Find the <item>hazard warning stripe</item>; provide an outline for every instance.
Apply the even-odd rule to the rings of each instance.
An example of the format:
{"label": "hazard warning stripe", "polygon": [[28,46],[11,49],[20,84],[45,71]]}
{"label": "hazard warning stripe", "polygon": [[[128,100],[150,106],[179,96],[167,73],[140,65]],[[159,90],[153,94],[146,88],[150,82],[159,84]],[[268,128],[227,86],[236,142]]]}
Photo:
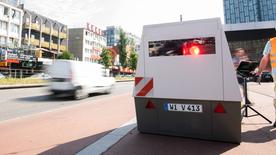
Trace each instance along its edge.
{"label": "hazard warning stripe", "polygon": [[137,96],[146,96],[153,88],[153,79],[150,79],[150,80],[143,88],[138,94],[137,92]]}
{"label": "hazard warning stripe", "polygon": [[143,79],[143,77],[135,77],[135,86],[137,86]]}

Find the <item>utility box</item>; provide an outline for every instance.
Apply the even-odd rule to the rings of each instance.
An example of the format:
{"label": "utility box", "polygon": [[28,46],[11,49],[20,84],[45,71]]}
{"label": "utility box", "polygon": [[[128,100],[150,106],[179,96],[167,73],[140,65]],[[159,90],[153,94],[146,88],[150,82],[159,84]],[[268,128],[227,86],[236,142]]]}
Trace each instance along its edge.
{"label": "utility box", "polygon": [[143,31],[141,49],[139,55],[135,80],[134,94],[138,129],[141,133],[150,133],[213,140],[237,143],[240,143],[241,137],[241,97],[239,88],[227,41],[219,18],[153,25],[144,26]]}

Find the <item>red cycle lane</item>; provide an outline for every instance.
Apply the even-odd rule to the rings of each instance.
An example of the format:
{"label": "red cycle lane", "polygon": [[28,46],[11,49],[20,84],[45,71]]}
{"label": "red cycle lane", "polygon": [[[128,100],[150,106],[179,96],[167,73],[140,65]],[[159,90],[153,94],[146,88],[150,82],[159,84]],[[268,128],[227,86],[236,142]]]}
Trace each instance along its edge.
{"label": "red cycle lane", "polygon": [[76,105],[34,115],[25,117],[2,122],[0,124],[0,154],[67,154],[74,154],[82,149],[86,146],[94,142],[116,128],[135,117],[135,112],[133,99],[129,93],[124,95],[115,96],[97,100],[90,102],[86,102]]}

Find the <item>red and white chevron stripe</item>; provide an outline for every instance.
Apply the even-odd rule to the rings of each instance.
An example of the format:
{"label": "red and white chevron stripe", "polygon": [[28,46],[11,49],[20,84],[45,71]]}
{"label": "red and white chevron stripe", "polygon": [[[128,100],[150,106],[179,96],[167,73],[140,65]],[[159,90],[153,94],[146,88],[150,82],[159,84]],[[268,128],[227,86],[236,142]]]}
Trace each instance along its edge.
{"label": "red and white chevron stripe", "polygon": [[149,96],[153,96],[153,78],[143,77],[135,77],[135,95],[138,96],[144,97]]}

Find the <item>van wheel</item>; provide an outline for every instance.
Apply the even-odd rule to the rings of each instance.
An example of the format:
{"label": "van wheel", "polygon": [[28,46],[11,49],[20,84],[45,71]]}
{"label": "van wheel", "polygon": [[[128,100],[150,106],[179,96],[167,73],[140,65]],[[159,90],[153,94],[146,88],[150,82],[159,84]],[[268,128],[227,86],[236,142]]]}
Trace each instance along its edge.
{"label": "van wheel", "polygon": [[111,87],[107,89],[104,93],[109,94],[111,94],[114,88],[114,85],[111,85],[113,86],[109,86]]}
{"label": "van wheel", "polygon": [[74,95],[74,99],[78,100],[83,99],[87,97],[88,97],[88,93],[87,95],[82,88],[77,88]]}
{"label": "van wheel", "polygon": [[52,99],[56,99],[57,98],[57,94],[55,93],[51,93],[50,95],[49,93],[49,98]]}

